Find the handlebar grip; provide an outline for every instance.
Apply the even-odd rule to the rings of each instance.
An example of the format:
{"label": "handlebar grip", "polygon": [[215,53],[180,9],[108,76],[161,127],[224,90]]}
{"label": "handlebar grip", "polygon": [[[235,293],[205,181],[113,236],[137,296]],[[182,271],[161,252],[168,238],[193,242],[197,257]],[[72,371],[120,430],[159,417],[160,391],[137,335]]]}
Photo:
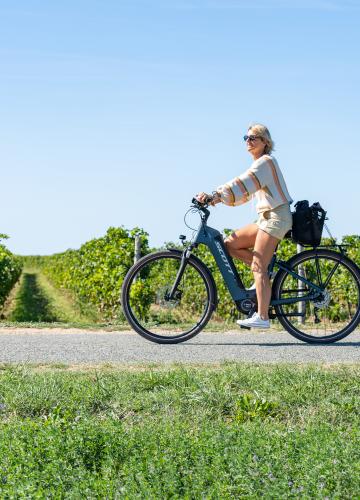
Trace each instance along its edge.
{"label": "handlebar grip", "polygon": [[213,200],[213,196],[209,195],[203,203],[198,200],[194,197],[192,200],[192,203],[201,207],[205,207],[206,208]]}

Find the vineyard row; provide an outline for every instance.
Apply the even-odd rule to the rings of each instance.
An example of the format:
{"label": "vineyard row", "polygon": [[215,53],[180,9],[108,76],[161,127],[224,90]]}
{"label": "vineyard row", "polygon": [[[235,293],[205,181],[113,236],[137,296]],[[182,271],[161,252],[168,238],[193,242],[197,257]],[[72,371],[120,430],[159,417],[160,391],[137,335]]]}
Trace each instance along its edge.
{"label": "vineyard row", "polygon": [[[135,242],[136,235],[140,240],[142,256],[156,249],[149,248],[148,233],[138,228],[128,230],[122,227],[118,228],[110,227],[104,237],[93,239],[85,243],[77,250],[70,250],[49,256],[16,257],[4,245],[0,245],[0,306],[2,306],[8,294],[20,275],[23,265],[40,268],[56,287],[70,291],[80,306],[91,306],[97,311],[99,318],[107,320],[119,320],[123,318],[120,305],[120,297],[122,282],[128,270],[134,262]],[[218,290],[219,297],[218,316],[224,319],[231,319],[237,315],[233,302],[225,287],[223,280],[216,266],[213,258],[205,246],[200,246],[196,251],[197,256],[206,264],[213,273]],[[344,236],[341,243],[350,245],[348,249],[348,256],[360,265],[360,235]],[[281,259],[286,260],[296,253],[296,246],[293,241],[285,239],[279,245],[278,255]],[[245,286],[249,286],[252,282],[252,274],[248,267],[239,262],[235,263],[243,278]],[[140,287],[138,301],[142,300]],[[145,288],[143,294],[147,293]]]}

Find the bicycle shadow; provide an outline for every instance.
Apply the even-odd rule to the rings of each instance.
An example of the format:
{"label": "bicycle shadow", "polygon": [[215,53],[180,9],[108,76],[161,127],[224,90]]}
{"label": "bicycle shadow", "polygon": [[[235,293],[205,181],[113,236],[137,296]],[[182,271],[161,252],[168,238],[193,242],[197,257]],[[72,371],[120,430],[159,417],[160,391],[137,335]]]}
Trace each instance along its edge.
{"label": "bicycle shadow", "polygon": [[250,347],[248,346],[269,347],[290,347],[288,346],[297,347],[317,348],[321,347],[324,348],[349,347],[353,347],[360,348],[360,342],[339,342],[328,344],[324,344],[316,343],[312,344],[300,342],[283,342],[279,343],[261,342],[192,342],[188,341],[185,345],[200,346],[243,346]]}

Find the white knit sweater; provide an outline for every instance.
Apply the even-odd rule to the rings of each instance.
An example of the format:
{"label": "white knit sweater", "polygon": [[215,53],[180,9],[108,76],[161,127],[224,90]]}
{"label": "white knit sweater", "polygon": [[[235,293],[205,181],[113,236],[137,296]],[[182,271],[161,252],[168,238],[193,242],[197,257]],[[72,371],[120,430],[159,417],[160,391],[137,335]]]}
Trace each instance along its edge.
{"label": "white knit sweater", "polygon": [[245,203],[253,197],[257,199],[256,209],[258,213],[273,209],[283,204],[292,202],[293,201],[289,193],[283,176],[276,160],[272,155],[262,155],[259,159],[255,160],[249,169],[241,175],[218,187],[217,191],[220,195],[221,201],[227,205],[233,206]]}

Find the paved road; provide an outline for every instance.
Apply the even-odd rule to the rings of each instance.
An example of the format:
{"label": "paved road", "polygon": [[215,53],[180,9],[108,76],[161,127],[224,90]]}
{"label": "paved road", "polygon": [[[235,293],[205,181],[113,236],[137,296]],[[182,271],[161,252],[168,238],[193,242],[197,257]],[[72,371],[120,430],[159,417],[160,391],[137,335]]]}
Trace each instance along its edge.
{"label": "paved road", "polygon": [[360,361],[360,330],[354,332],[344,340],[332,345],[322,346],[305,344],[293,338],[287,333],[270,332],[264,333],[235,332],[219,333],[202,333],[185,343],[174,345],[161,345],[149,342],[133,332],[85,332],[81,330],[37,329],[18,329],[0,328],[0,362],[63,363],[107,363],[134,364],[150,362],[214,363],[226,360],[256,362],[291,362],[356,363]]}

